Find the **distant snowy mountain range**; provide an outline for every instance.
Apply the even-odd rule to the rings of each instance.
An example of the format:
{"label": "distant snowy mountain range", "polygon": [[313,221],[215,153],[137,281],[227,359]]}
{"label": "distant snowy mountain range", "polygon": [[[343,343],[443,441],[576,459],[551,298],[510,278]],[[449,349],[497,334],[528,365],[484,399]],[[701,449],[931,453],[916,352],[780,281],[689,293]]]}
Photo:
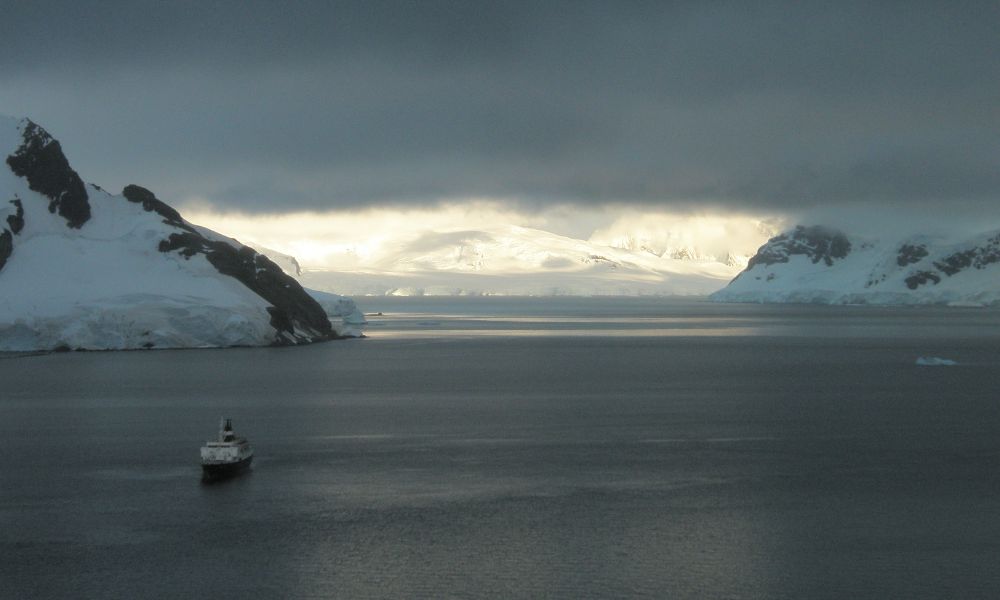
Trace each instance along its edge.
{"label": "distant snowy mountain range", "polygon": [[723,302],[782,302],[844,304],[919,304],[1000,305],[1000,231],[993,231],[957,241],[941,237],[918,235],[889,240],[861,239],[830,228],[800,226],[768,241],[749,262],[747,269],[723,289],[711,295],[712,300]]}
{"label": "distant snowy mountain range", "polygon": [[487,228],[443,233],[427,232],[396,244],[373,259],[354,263],[348,271],[303,269],[299,278],[309,288],[346,290],[355,295],[708,295],[717,302],[815,303],[836,304],[919,304],[1000,305],[1000,230],[960,239],[924,234],[874,239],[848,235],[833,228],[798,226],[767,240],[752,257],[736,250],[707,252],[694,243],[685,245],[656,244],[637,236],[624,235],[605,242],[575,239],[540,230],[509,225],[495,225]]}
{"label": "distant snowy mountain range", "polygon": [[718,257],[699,250],[695,246],[653,249],[628,239],[619,245],[609,245],[562,236],[541,230],[509,225],[495,225],[481,229],[445,232],[423,232],[411,239],[400,241],[374,258],[353,261],[348,270],[303,269],[300,279],[308,288],[323,289],[333,288],[354,295],[704,295],[720,288],[744,267],[750,257],[731,253]]}
{"label": "distant snowy mountain range", "polygon": [[31,120],[0,117],[0,229],[0,351],[204,347],[306,343],[344,335],[356,335],[364,319],[349,299],[318,293],[319,302],[267,257],[235,240],[190,223],[146,189],[130,184],[119,196],[85,183],[70,166],[58,142]]}

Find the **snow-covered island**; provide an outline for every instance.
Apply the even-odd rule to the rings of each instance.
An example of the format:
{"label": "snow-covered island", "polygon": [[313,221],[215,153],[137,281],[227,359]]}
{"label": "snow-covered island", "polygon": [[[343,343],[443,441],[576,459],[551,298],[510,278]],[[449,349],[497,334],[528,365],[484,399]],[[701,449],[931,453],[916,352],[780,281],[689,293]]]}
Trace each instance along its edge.
{"label": "snow-covered island", "polygon": [[141,186],[129,185],[118,195],[84,182],[70,166],[58,142],[31,120],[0,117],[0,152],[5,160],[0,169],[0,352],[66,349],[124,349],[291,345],[359,335],[365,319],[350,299],[319,293],[319,302],[265,255],[230,238],[184,220],[178,212]]}
{"label": "snow-covered island", "polygon": [[724,288],[710,296],[713,301],[724,302],[854,304],[943,304],[965,306],[1000,305],[1000,231],[987,232],[959,241],[927,235],[918,235],[892,240],[861,239],[831,228],[799,226],[769,240],[750,260],[746,269]]}

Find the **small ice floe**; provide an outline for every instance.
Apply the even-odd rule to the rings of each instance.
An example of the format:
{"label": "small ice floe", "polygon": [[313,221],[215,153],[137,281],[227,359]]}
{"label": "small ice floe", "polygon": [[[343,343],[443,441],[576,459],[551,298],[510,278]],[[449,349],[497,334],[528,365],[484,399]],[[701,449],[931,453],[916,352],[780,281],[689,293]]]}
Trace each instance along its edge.
{"label": "small ice floe", "polygon": [[958,364],[956,361],[949,359],[938,357],[919,357],[915,360],[917,365],[926,366],[950,366]]}

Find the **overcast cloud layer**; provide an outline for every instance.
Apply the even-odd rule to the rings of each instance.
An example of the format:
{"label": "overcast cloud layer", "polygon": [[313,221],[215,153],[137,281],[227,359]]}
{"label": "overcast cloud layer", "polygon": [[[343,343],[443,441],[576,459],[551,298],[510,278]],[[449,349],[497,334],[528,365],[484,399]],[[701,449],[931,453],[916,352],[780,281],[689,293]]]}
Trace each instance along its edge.
{"label": "overcast cloud layer", "polygon": [[0,112],[33,118],[62,141],[71,161],[84,178],[116,191],[126,183],[142,183],[170,202],[200,197],[220,209],[264,212],[426,203],[475,197],[518,200],[522,205],[571,203],[646,203],[672,209],[699,207],[791,212],[814,207],[874,205],[1000,216],[1000,2],[979,3],[533,2],[131,2],[5,2],[0,23]]}

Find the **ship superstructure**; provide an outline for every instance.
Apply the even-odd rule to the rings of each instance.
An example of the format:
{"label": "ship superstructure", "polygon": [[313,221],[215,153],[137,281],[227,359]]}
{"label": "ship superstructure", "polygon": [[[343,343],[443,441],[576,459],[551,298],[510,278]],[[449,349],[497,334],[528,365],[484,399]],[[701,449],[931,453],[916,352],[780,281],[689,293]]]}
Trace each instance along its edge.
{"label": "ship superstructure", "polygon": [[218,437],[216,441],[208,441],[201,449],[203,475],[205,479],[214,479],[234,475],[244,471],[249,468],[253,458],[253,448],[245,438],[236,435],[232,427],[231,418],[222,418],[220,422]]}

